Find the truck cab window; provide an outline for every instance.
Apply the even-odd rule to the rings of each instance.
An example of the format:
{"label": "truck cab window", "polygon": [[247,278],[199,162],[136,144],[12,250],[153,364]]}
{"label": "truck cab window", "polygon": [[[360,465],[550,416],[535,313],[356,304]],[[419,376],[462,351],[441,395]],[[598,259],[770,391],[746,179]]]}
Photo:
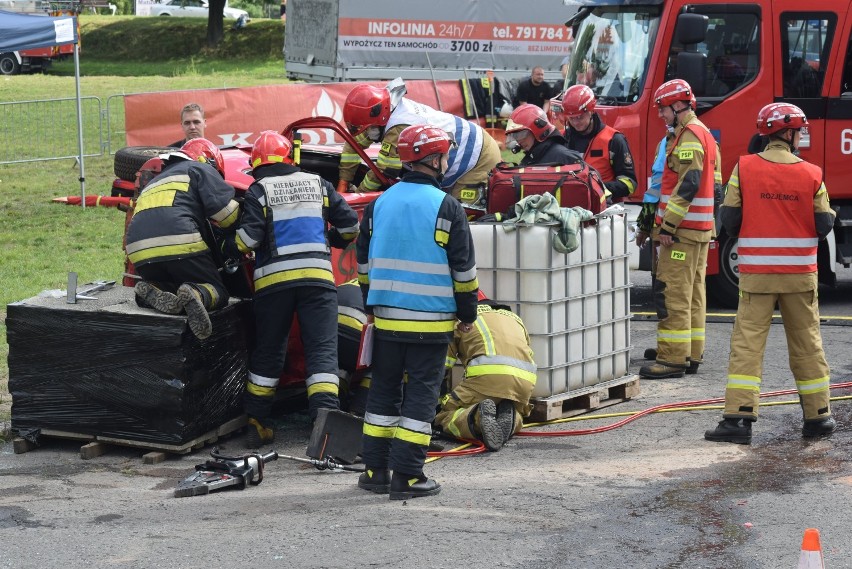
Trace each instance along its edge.
{"label": "truck cab window", "polygon": [[[706,56],[703,74],[704,82],[703,91],[696,86],[696,95],[700,97],[724,97],[752,81],[759,71],[760,53],[760,13],[757,7],[746,5],[732,8],[728,6],[695,6],[692,11],[708,16],[708,26],[705,40],[696,46],[697,51]],[[673,40],[670,50],[666,79],[678,78],[684,75],[684,70],[677,70],[677,54],[687,48]]]}
{"label": "truck cab window", "polygon": [[841,87],[841,98],[846,99],[852,99],[852,35],[850,35],[849,42],[847,46],[844,63]]}
{"label": "truck cab window", "polygon": [[793,13],[786,12],[781,15],[781,37],[781,44],[780,54],[782,58],[783,80],[783,97],[788,98],[817,98],[821,96],[831,41],[834,31],[836,18],[833,14]]}

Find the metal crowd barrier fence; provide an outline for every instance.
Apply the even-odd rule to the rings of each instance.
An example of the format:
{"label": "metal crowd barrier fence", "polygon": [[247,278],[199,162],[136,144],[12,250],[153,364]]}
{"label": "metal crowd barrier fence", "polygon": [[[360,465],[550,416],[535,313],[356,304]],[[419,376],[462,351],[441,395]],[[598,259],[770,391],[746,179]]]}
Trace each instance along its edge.
{"label": "metal crowd barrier fence", "polygon": [[[75,158],[79,157],[76,98],[55,99],[9,102],[0,103],[0,164],[6,164]],[[99,156],[103,154],[105,147],[101,117],[101,100],[97,97],[81,97],[83,129],[84,156]]]}

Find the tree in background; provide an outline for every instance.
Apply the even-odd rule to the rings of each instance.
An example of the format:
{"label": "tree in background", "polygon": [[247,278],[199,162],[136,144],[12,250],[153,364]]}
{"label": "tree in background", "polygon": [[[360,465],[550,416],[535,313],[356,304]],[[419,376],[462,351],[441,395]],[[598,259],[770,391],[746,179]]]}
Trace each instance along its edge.
{"label": "tree in background", "polygon": [[223,13],[225,8],[226,0],[208,0],[208,4],[209,10],[208,14],[207,37],[207,45],[212,48],[216,47],[222,40],[224,36],[224,30],[223,21],[224,17]]}

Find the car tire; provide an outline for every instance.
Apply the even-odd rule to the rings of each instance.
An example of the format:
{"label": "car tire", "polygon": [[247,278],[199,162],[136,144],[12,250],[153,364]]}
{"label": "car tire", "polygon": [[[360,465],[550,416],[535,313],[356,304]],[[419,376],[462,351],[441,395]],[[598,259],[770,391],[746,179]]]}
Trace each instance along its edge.
{"label": "car tire", "polygon": [[716,305],[726,308],[737,308],[739,297],[739,279],[738,264],[737,239],[729,237],[723,231],[719,236],[719,273],[708,277],[706,288],[708,296],[713,300]]}
{"label": "car tire", "polygon": [[123,180],[134,182],[136,174],[142,165],[150,159],[159,155],[177,150],[178,149],[172,147],[152,146],[128,146],[120,149],[116,151],[114,159],[114,172],[117,177]]}
{"label": "car tire", "polygon": [[6,53],[0,54],[0,74],[5,75],[14,75],[19,73],[21,66],[17,59],[13,53]]}

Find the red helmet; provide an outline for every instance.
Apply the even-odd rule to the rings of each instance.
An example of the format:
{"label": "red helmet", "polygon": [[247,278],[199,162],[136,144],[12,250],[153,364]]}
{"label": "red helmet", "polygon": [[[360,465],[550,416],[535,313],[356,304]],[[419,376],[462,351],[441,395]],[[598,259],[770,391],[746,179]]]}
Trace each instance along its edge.
{"label": "red helmet", "polygon": [[222,155],[218,147],[209,140],[202,138],[196,138],[188,141],[182,146],[180,150],[192,159],[201,162],[211,164],[224,178],[225,167]]}
{"label": "red helmet", "polygon": [[406,128],[400,133],[397,146],[399,157],[402,162],[409,163],[415,163],[434,154],[443,154],[448,153],[451,147],[455,146],[455,143],[449,134],[440,128],[429,125],[414,125]]}
{"label": "red helmet", "polygon": [[293,164],[293,161],[290,155],[292,148],[292,144],[289,139],[275,131],[268,130],[260,133],[254,143],[251,155],[250,164],[253,169],[263,165],[277,163]]}
{"label": "red helmet", "polygon": [[808,126],[808,121],[803,111],[797,106],[787,103],[772,103],[765,106],[759,111],[757,119],[757,128],[760,135],[770,135],[786,129],[796,129]]}
{"label": "red helmet", "polygon": [[548,121],[546,113],[540,108],[532,104],[527,103],[519,106],[512,113],[509,119],[506,129],[506,133],[509,134],[528,129],[539,143],[549,136],[555,129],[554,125]]}
{"label": "red helmet", "polygon": [[683,101],[690,105],[694,99],[692,90],[689,84],[685,81],[681,79],[673,79],[663,84],[655,91],[654,100],[658,107],[664,107],[672,105],[676,101]]}
{"label": "red helmet", "polygon": [[390,105],[390,94],[387,89],[366,85],[357,85],[348,95],[344,104],[343,113],[344,122],[352,134],[356,135],[361,133],[371,126],[385,126],[389,120],[391,112]]}
{"label": "red helmet", "polygon": [[563,96],[561,105],[563,114],[567,120],[568,117],[576,117],[582,115],[585,111],[593,112],[596,105],[596,98],[591,88],[586,85],[573,85],[567,89]]}

